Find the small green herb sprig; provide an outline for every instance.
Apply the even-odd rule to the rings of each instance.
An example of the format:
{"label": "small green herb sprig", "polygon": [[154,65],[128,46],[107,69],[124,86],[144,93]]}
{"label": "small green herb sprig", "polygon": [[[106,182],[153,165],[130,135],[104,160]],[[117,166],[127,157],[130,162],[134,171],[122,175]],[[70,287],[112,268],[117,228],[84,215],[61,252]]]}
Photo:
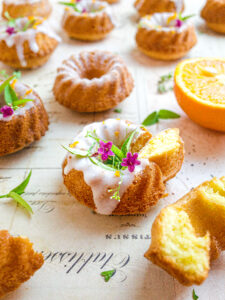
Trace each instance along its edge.
{"label": "small green herb sprig", "polygon": [[192,295],[193,300],[198,300],[199,298],[199,296],[197,296],[194,289],[193,288]]}
{"label": "small green herb sprig", "polygon": [[182,16],[182,13],[179,13],[178,15],[178,19],[182,21],[185,21],[195,16],[195,14],[188,15],[186,16]]}
{"label": "small green herb sprig", "polygon": [[59,4],[71,7],[77,12],[81,13],[82,11],[77,7],[77,3],[75,2],[76,3],[68,2],[60,1]]}
{"label": "small green herb sprig", "polygon": [[28,19],[24,26],[23,27],[23,28],[18,27],[16,23],[16,19],[11,17],[8,12],[5,12],[5,16],[7,20],[7,23],[8,27],[12,28],[15,30],[10,34],[20,32],[24,32],[31,28],[33,28],[37,21],[37,18],[33,17],[29,18]]}
{"label": "small green herb sprig", "polygon": [[100,274],[103,278],[104,277],[105,282],[108,282],[112,276],[114,276],[116,272],[116,271],[114,268],[113,270],[105,271]]}
{"label": "small green herb sprig", "polygon": [[33,211],[31,207],[21,196],[21,195],[25,193],[25,190],[30,180],[32,173],[32,171],[30,171],[28,175],[24,181],[19,185],[13,189],[8,193],[4,195],[1,195],[0,198],[11,198],[13,199],[30,213],[31,213],[32,215]]}
{"label": "small green herb sprig", "polygon": [[159,122],[160,119],[175,119],[180,118],[180,115],[174,112],[169,110],[161,109],[162,110],[152,112],[151,114],[147,116],[147,117],[142,123],[142,125],[146,126],[150,126],[155,124]]}
{"label": "small green herb sprig", "polygon": [[171,83],[173,79],[173,73],[171,72],[165,75],[161,76],[157,84],[157,90],[159,94],[163,94],[169,91],[173,90],[173,85],[172,87]]}
{"label": "small green herb sprig", "polygon": [[[129,168],[131,168],[123,161],[130,158],[127,157],[131,155],[130,151],[130,147],[133,139],[138,130],[133,130],[128,136],[125,140],[120,148],[119,148],[111,142],[106,141],[101,139],[97,136],[96,131],[88,131],[84,137],[94,139],[93,143],[90,148],[86,151],[66,146],[62,147],[68,151],[68,152],[79,157],[86,157],[95,165],[104,169],[115,173],[117,177],[121,177],[117,187],[113,189],[109,189],[108,192],[112,193],[111,199],[116,199],[114,200],[120,201],[120,188],[123,181],[123,175],[124,175],[123,171],[127,169],[131,172]],[[110,143],[110,147],[109,151],[114,155],[109,154],[105,160],[103,160],[99,151],[101,148],[102,143],[105,144]],[[141,163],[137,159],[137,157],[131,159],[133,159],[134,166]]]}
{"label": "small green herb sprig", "polygon": [[118,108],[117,108],[113,110],[115,111],[113,112],[118,113],[122,113],[122,109]]}
{"label": "small green herb sprig", "polygon": [[13,108],[13,110],[19,109],[18,108],[18,107],[27,103],[28,102],[34,101],[33,99],[23,98],[19,98],[11,84],[12,81],[17,79],[21,77],[21,73],[17,71],[14,72],[12,76],[9,76],[4,69],[1,71],[0,72],[0,79],[3,80],[3,81],[0,86],[0,94],[3,93],[4,93],[4,98],[6,105],[7,105]]}

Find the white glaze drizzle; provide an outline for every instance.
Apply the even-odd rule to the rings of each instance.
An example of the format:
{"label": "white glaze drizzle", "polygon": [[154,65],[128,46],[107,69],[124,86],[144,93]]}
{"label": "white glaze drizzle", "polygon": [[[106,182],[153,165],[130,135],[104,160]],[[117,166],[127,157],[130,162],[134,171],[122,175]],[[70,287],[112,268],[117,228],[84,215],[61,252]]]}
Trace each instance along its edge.
{"label": "white glaze drizzle", "polygon": [[[75,155],[68,153],[66,157],[67,161],[67,164],[64,169],[64,174],[68,174],[71,170],[75,169],[83,172],[85,183],[91,187],[93,193],[93,197],[97,212],[101,214],[108,215],[113,212],[119,203],[117,200],[109,198],[111,195],[107,189],[117,188],[121,178],[115,176],[115,172],[106,170],[93,164],[88,158],[80,158]],[[88,131],[92,131],[95,130],[98,137],[104,140],[111,141],[116,145],[120,146],[131,132],[138,128],[139,131],[134,138],[134,141],[143,132],[139,125],[130,124],[123,120],[108,119],[107,121],[93,123],[85,127],[82,131],[76,138],[79,143],[77,144],[76,149],[84,150],[88,150],[93,143],[93,139],[85,137]],[[143,171],[150,162],[146,159],[141,159],[141,165],[137,166],[132,174],[127,170],[123,170],[122,183],[120,189],[120,196],[121,198],[128,188],[132,183],[136,175]]]}
{"label": "white glaze drizzle", "polygon": [[[19,82],[16,82],[15,87],[15,91],[17,94],[19,98],[27,99],[31,99],[35,101],[30,101],[25,104],[24,106],[20,106],[19,108],[14,111],[13,115],[7,117],[3,117],[3,114],[0,113],[0,121],[9,121],[15,117],[16,116],[20,115],[24,115],[26,111],[33,107],[37,104],[40,103],[40,99],[34,94],[33,89],[32,92],[26,95],[26,92],[31,89],[30,88],[23,84]],[[6,105],[6,104],[1,98],[0,101],[0,107]]]}
{"label": "white glaze drizzle", "polygon": [[[36,29],[32,28],[29,29],[25,31],[20,31],[14,34],[9,35],[6,31],[7,27],[8,27],[7,22],[3,22],[0,26],[0,40],[5,42],[6,43],[8,47],[13,47],[15,44],[18,57],[22,66],[26,66],[27,64],[24,55],[24,42],[27,41],[32,52],[36,53],[40,50],[36,41],[36,34],[38,33],[42,33],[54,39],[59,42],[61,41],[60,37],[52,31],[50,27],[47,22],[48,21],[44,21],[44,22],[36,27]],[[24,17],[26,18],[20,18],[16,19],[16,27],[21,28],[21,29],[24,27],[28,20],[28,18]]]}
{"label": "white glaze drizzle", "polygon": [[[83,11],[84,8],[87,12],[88,16],[94,18],[97,16],[102,15],[105,13],[110,18],[112,23],[115,25],[115,21],[112,15],[111,7],[110,6],[107,2],[101,1],[86,0],[82,0],[78,3],[77,4],[77,8],[81,11]],[[62,22],[64,26],[64,24],[66,19],[68,15],[68,14],[72,14],[75,16],[79,16],[83,14],[77,11],[76,11],[72,8],[68,9],[70,10],[65,10],[65,14],[64,14]]]}
{"label": "white glaze drizzle", "polygon": [[167,32],[171,31],[182,32],[187,29],[188,26],[192,24],[189,21],[189,20],[182,21],[182,23],[181,27],[176,27],[176,21],[175,19],[171,20],[168,24],[168,19],[173,16],[174,16],[174,13],[155,13],[155,14],[141,18],[139,25],[139,27],[144,28],[150,31],[154,30],[155,31],[163,31]]}
{"label": "white glaze drizzle", "polygon": [[[107,64],[111,64],[111,68],[107,70],[106,74],[98,78],[88,79],[81,76],[83,64],[80,56],[85,57],[85,65],[88,65],[89,57],[88,59],[89,52],[83,52],[80,54],[75,54],[65,61],[64,61],[62,66],[58,70],[58,75],[62,78],[60,82],[65,82],[69,80],[73,80],[74,84],[79,84],[81,81],[83,86],[98,85],[100,89],[105,83],[107,81],[111,80],[113,74],[119,78],[120,78],[121,68],[123,68],[123,62],[115,56],[108,52],[102,51],[95,51],[95,55],[93,56],[94,60],[96,66],[100,65],[105,67],[107,69]],[[79,68],[76,64],[75,61],[77,61],[79,65]],[[118,89],[123,87],[120,85],[118,85]],[[131,78],[128,77],[127,80]],[[73,87],[71,85],[71,90]],[[108,63],[105,62],[108,61]],[[63,79],[62,76],[63,74]]]}

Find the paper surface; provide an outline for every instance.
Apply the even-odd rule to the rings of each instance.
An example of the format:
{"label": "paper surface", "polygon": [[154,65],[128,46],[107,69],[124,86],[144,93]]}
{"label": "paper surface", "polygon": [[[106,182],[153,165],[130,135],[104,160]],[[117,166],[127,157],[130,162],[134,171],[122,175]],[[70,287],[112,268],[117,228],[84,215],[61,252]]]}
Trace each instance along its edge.
{"label": "paper surface", "polygon": [[[225,174],[225,138],[224,134],[214,132],[200,127],[192,122],[180,109],[172,92],[162,95],[157,94],[157,82],[160,76],[174,70],[177,62],[166,62],[153,61],[137,51],[134,38],[136,30],[137,15],[130,0],[121,0],[121,3],[112,6],[118,26],[105,41],[94,43],[85,43],[69,40],[60,28],[61,15],[64,8],[54,2],[54,13],[51,18],[51,23],[63,40],[47,64],[40,69],[24,72],[22,80],[34,88],[42,98],[50,117],[50,124],[48,132],[40,141],[17,153],[0,159],[0,191],[2,195],[22,181],[32,168],[33,174],[25,196],[34,210],[34,214],[31,218],[11,200],[0,201],[0,229],[7,229],[13,234],[27,236],[34,244],[36,249],[44,252],[46,262],[31,280],[22,285],[19,289],[6,297],[7,300],[90,300],[110,299],[133,300],[190,300],[193,287],[185,288],[165,272],[145,259],[143,255],[149,246],[151,225],[161,208],[177,200],[193,187],[215,176],[219,177]],[[149,113],[162,108],[169,109],[181,114],[181,119],[164,121],[149,128],[154,134],[169,127],[179,127],[185,144],[185,161],[181,170],[176,177],[167,184],[168,197],[163,199],[146,215],[121,217],[96,215],[88,208],[82,206],[69,195],[62,182],[61,163],[66,153],[60,144],[68,144],[85,125],[95,121],[101,121],[110,117],[127,119],[140,124]],[[79,51],[95,49],[109,50],[122,56],[135,80],[135,87],[130,97],[118,106],[123,110],[121,114],[110,111],[104,113],[86,114],[78,114],[59,105],[54,99],[52,89],[56,71],[62,60]],[[198,35],[198,44],[187,57],[212,56],[222,56],[225,52],[225,43],[224,36],[214,33],[206,28],[199,16],[203,1],[187,0],[185,15],[196,13],[194,21]],[[200,300],[225,300],[225,255],[222,254],[218,260],[213,263],[207,280],[200,287],[194,287]],[[109,270],[116,267],[117,272],[106,284],[100,274],[104,270]]]}

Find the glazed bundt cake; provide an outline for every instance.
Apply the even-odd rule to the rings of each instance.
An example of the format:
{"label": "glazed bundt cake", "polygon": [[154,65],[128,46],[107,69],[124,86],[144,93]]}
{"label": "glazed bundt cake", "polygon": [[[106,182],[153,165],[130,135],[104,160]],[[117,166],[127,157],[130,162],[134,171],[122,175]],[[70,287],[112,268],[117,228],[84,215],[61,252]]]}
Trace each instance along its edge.
{"label": "glazed bundt cake", "polygon": [[191,191],[181,199],[175,203],[161,210],[154,222],[152,228],[152,235],[150,249],[146,252],[145,257],[165,270],[174,277],[181,283],[185,285],[200,284],[207,278],[210,267],[210,261],[218,258],[220,251],[225,250],[225,177],[219,179],[215,178],[202,184]]}
{"label": "glazed bundt cake", "polygon": [[4,18],[6,13],[7,13],[13,18],[29,17],[33,16],[46,18],[50,15],[52,8],[50,4],[49,0],[3,0],[2,5],[3,3],[2,12],[2,17]]}
{"label": "glazed bundt cake", "polygon": [[15,68],[29,69],[38,67],[44,64],[49,58],[59,43],[60,39],[51,29],[48,24],[44,19],[35,17],[29,17],[14,19],[13,24],[9,16],[7,21],[3,21],[0,25],[0,61],[6,64]]}
{"label": "glazed bundt cake", "polygon": [[150,15],[155,13],[170,12],[179,12],[183,11],[184,7],[184,0],[136,0],[135,4],[134,5],[140,15],[143,16]]}
{"label": "glazed bundt cake", "polygon": [[[46,111],[40,98],[37,93],[24,84],[18,82],[17,83],[15,79],[11,81],[11,85],[7,85],[0,95],[0,156],[12,153],[20,150],[27,146],[33,142],[40,139],[44,135],[48,128],[48,116]],[[6,99],[3,93],[6,88],[12,95],[16,95],[18,99],[10,103],[8,98]],[[6,81],[1,81],[0,89]]]}
{"label": "glazed bundt cake", "polygon": [[152,58],[163,60],[175,60],[180,58],[186,55],[197,42],[197,38],[194,27],[187,19],[183,18],[179,15],[171,13],[157,13],[150,16],[146,16],[141,19],[139,24],[138,29],[136,36],[136,40],[139,50],[145,54]]}
{"label": "glazed bundt cake", "polygon": [[106,51],[94,51],[88,52],[84,51],[79,54],[73,55],[68,59],[63,62],[62,66],[58,68],[58,73],[55,81],[53,90],[56,100],[63,105],[76,111],[81,112],[98,112],[107,110],[115,106],[129,96],[134,86],[132,77],[122,59],[118,56]]}
{"label": "glazed bundt cake", "polygon": [[206,22],[208,26],[208,27],[217,32],[221,33],[225,33],[225,0],[207,0],[207,1],[204,7],[201,12],[201,16]]}
{"label": "glazed bundt cake", "polygon": [[26,238],[18,237],[14,237],[9,234],[7,230],[1,230],[0,233],[0,298],[4,296],[8,293],[13,291],[18,288],[21,284],[30,279],[38,269],[40,269],[44,262],[43,255],[34,251],[32,243]]}
{"label": "glazed bundt cake", "polygon": [[79,40],[92,41],[100,40],[106,37],[112,30],[114,26],[112,19],[110,6],[105,2],[90,0],[82,0],[77,3],[75,2],[72,7],[70,2],[68,7],[68,3],[62,2],[66,6],[65,11],[63,18],[62,25],[69,37],[74,38]]}
{"label": "glazed bundt cake", "polygon": [[[108,120],[86,126],[69,147],[64,147],[68,152],[63,164],[63,176],[65,185],[69,191],[80,203],[89,207],[100,214],[126,215],[130,214],[145,213],[164,195],[165,186],[164,181],[175,175],[175,171],[171,166],[171,156],[175,161],[175,152],[179,161],[183,162],[183,144],[178,130],[174,129],[174,134],[177,137],[172,138],[169,130],[151,139],[151,135],[144,127],[133,124],[127,121],[116,119],[108,119]],[[175,163],[176,173],[180,170],[181,164]],[[157,159],[157,155],[161,158],[163,169],[160,168],[160,159]],[[169,170],[166,170],[166,160],[167,158]],[[168,144],[174,143],[173,147]],[[150,147],[152,150],[152,160]]]}

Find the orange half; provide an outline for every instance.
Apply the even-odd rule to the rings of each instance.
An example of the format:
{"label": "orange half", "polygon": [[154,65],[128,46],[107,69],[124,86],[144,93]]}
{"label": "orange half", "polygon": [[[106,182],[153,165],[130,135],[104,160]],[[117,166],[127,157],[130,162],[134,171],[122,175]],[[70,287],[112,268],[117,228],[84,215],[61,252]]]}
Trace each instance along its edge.
{"label": "orange half", "polygon": [[175,81],[174,90],[178,103],[188,116],[195,122],[204,127],[215,130],[225,132],[225,59],[219,58],[196,58],[183,61],[177,65],[174,78]]}

